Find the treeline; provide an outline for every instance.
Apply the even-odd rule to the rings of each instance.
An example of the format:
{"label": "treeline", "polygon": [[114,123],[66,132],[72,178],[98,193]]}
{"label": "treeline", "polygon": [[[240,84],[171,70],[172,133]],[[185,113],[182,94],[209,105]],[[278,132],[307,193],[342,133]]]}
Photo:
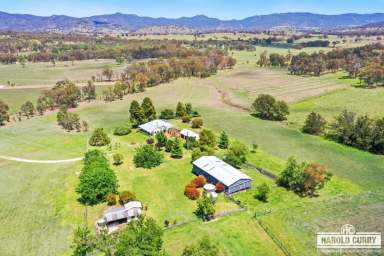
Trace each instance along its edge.
{"label": "treeline", "polygon": [[346,71],[351,78],[359,78],[361,82],[362,86],[369,87],[380,86],[384,85],[384,45],[380,44],[369,45],[355,48],[345,49],[336,49],[327,53],[323,52],[318,52],[310,54],[302,52],[292,57],[289,63],[289,67],[288,68],[290,73],[296,75],[309,75],[318,76],[327,72],[335,72],[341,70]]}
{"label": "treeline", "polygon": [[356,113],[345,110],[335,117],[334,121],[327,126],[327,123],[321,115],[317,113],[313,113],[309,114],[304,124],[303,131],[310,134],[320,135],[323,134],[328,138],[337,142],[363,150],[378,154],[384,154],[384,118],[377,119],[373,119],[366,115],[358,116]]}

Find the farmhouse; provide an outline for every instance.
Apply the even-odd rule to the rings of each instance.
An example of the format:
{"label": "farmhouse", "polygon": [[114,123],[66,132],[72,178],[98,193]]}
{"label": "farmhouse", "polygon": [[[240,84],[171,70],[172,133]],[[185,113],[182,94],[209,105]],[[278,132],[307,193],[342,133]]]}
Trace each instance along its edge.
{"label": "farmhouse", "polygon": [[193,162],[193,172],[198,175],[203,175],[210,183],[215,184],[219,182],[223,183],[225,187],[225,193],[230,194],[243,190],[250,188],[252,179],[248,176],[242,172],[226,163],[220,159],[214,156],[204,156]]}
{"label": "farmhouse", "polygon": [[147,123],[143,124],[139,126],[139,129],[151,135],[153,135],[160,132],[165,132],[169,129],[172,128],[172,125],[162,120],[154,120]]}
{"label": "farmhouse", "polygon": [[107,228],[108,233],[112,233],[118,230],[121,225],[130,221],[138,217],[142,212],[142,206],[141,202],[137,201],[128,202],[128,203],[121,207],[116,207],[110,208],[106,210],[103,217],[97,221],[96,226],[97,232],[104,228]]}
{"label": "farmhouse", "polygon": [[180,134],[183,139],[194,138],[195,140],[199,140],[199,134],[196,133],[196,132],[188,130],[189,129],[183,129],[180,133]]}

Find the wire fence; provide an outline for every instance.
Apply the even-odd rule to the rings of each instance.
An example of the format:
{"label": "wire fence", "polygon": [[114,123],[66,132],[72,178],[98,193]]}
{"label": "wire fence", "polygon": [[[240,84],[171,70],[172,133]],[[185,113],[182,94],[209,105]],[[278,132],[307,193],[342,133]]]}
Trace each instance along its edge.
{"label": "wire fence", "polygon": [[246,167],[257,171],[263,175],[275,181],[279,178],[278,177],[272,173],[255,165],[249,163],[245,163],[244,166],[246,166]]}

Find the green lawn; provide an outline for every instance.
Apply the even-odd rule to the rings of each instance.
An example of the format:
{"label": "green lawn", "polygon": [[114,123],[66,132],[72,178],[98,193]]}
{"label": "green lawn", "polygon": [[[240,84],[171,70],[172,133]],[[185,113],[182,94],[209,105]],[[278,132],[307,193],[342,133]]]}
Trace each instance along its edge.
{"label": "green lawn", "polygon": [[[209,79],[182,79],[150,89],[143,93],[128,96],[123,100],[110,103],[98,102],[85,103],[75,110],[81,118],[89,122],[91,130],[103,126],[110,135],[114,127],[127,123],[129,116],[129,106],[132,99],[140,100],[146,96],[151,97],[159,113],[162,108],[176,106],[177,101],[191,102],[202,115],[205,127],[218,133],[225,129],[232,139],[237,139],[249,145],[254,143],[260,146],[258,153],[249,155],[250,161],[276,174],[282,170],[288,157],[295,156],[301,160],[322,163],[335,176],[317,198],[301,198],[292,193],[276,187],[270,180],[251,170],[243,170],[254,178],[254,186],[265,180],[272,188],[270,203],[263,204],[253,198],[254,190],[235,196],[249,206],[249,212],[224,218],[207,224],[196,221],[188,225],[165,231],[165,248],[173,255],[178,255],[186,244],[190,244],[206,234],[222,246],[222,255],[274,255],[281,254],[255,221],[251,219],[255,211],[261,212],[270,207],[273,212],[261,219],[284,243],[294,255],[315,255],[314,233],[318,231],[338,231],[341,224],[350,223],[356,224],[363,231],[377,231],[384,230],[380,220],[384,209],[383,203],[384,158],[337,144],[319,137],[302,134],[294,124],[258,120],[246,112],[224,104],[218,89],[222,86],[225,90],[227,85],[219,82],[229,74],[245,71],[240,65],[233,71],[225,71]],[[5,231],[0,234],[0,249],[11,254],[36,255],[68,254],[72,230],[84,218],[84,208],[76,201],[77,195],[74,190],[78,181],[77,174],[81,167],[80,163],[64,165],[39,165],[0,161],[0,183],[1,187],[0,214]],[[125,164],[115,169],[119,179],[120,189],[131,189],[143,203],[148,206],[148,215],[154,217],[161,226],[165,219],[178,221],[194,218],[195,203],[183,196],[184,185],[192,179],[190,159],[174,160],[167,158],[162,165],[151,170],[136,169],[132,165],[133,152],[137,145],[144,143],[146,137],[142,134],[134,132],[128,136],[120,138],[112,136],[113,145],[119,141],[121,148],[105,151],[109,154],[118,151],[124,154]],[[88,148],[87,141],[90,133],[68,133],[57,127],[55,112],[42,117],[37,117],[18,123],[13,123],[0,129],[0,154],[35,159],[63,159],[82,156]],[[359,112],[358,98],[366,101],[366,112],[379,112],[381,90],[366,90],[350,86],[348,81],[337,79],[338,74],[320,79],[334,80],[343,89],[315,98],[293,104],[290,123],[300,123],[313,106],[326,115],[329,104],[334,103],[334,110],[329,110],[329,116],[338,111],[347,99],[353,100],[349,106]],[[88,224],[92,225],[106,207],[104,204],[88,209]],[[221,198],[218,204],[218,209],[232,209],[234,205]],[[177,126],[184,127],[179,121],[173,121]],[[281,80],[286,76],[276,71]],[[252,83],[258,79],[246,78]],[[333,100],[339,99],[340,103]]]}

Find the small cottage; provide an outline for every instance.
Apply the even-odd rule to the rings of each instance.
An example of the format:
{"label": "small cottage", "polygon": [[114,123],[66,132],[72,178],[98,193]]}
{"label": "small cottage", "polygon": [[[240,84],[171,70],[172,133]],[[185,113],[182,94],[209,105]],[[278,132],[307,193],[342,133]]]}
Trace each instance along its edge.
{"label": "small cottage", "polygon": [[183,129],[180,133],[182,138],[184,139],[193,138],[196,140],[199,140],[199,134],[193,131],[187,129]]}
{"label": "small cottage", "polygon": [[148,134],[152,135],[156,134],[160,132],[165,132],[173,126],[169,123],[162,120],[154,120],[147,123],[140,125],[139,128],[142,131]]}

